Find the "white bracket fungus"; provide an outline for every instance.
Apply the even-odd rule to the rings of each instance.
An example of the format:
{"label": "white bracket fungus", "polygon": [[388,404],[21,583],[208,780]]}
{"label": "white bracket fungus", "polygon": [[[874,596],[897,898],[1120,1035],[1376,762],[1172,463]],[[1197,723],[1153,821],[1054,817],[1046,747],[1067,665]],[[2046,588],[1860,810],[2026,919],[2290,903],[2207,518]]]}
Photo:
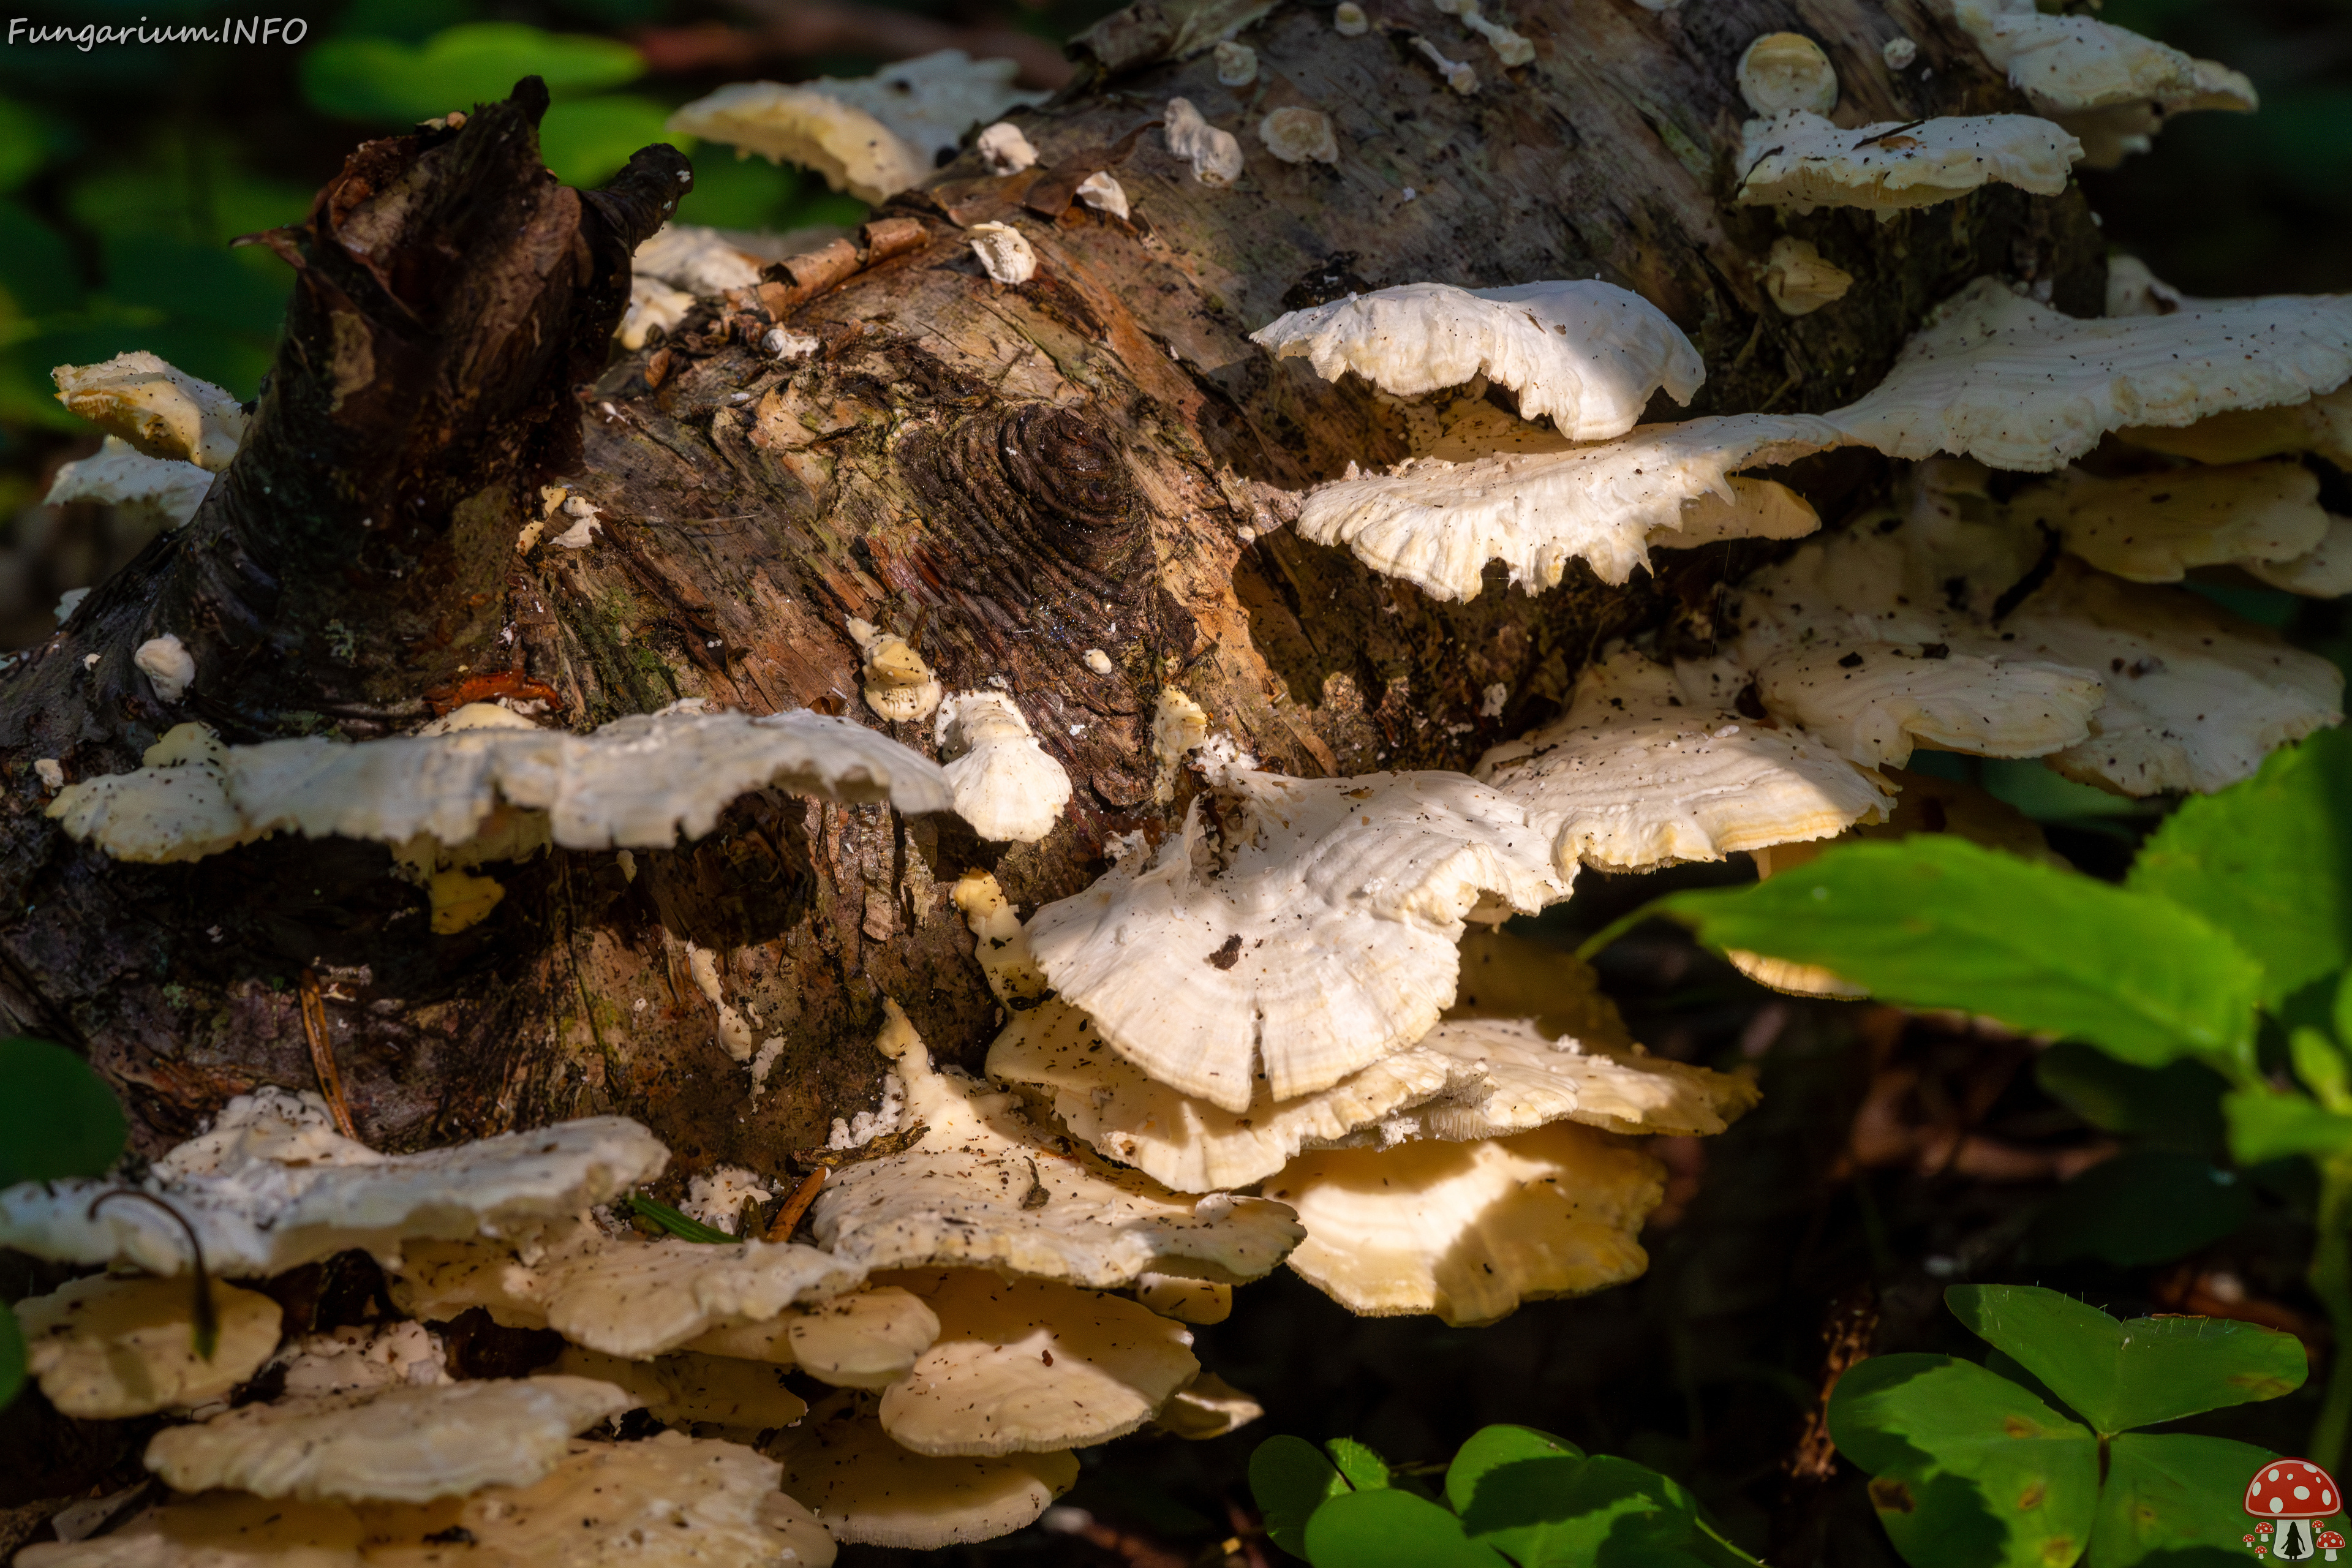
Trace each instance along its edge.
{"label": "white bracket fungus", "polygon": [[1155,1420],[1158,1427],[1185,1440],[1206,1440],[1223,1436],[1264,1416],[1265,1409],[1256,1400],[1205,1370],[1189,1385],[1176,1394]]}
{"label": "white bracket fungus", "polygon": [[719,229],[669,222],[638,246],[632,258],[633,277],[652,279],[703,297],[718,296],[730,289],[750,289],[760,283],[762,265],[759,258],[734,245]]}
{"label": "white bracket fungus", "polygon": [[985,127],[975,139],[974,147],[991,174],[1004,176],[1025,171],[1038,163],[1038,153],[1019,126],[1001,121]]}
{"label": "white bracket fungus", "polygon": [[548,1375],[521,1380],[486,1380],[387,1389],[367,1394],[315,1396],[240,1406],[204,1423],[167,1427],[149,1442],[146,1466],[184,1494],[227,1488],[277,1500],[413,1502],[468,1495],[488,1486],[527,1486],[543,1478],[564,1458],[572,1435],[632,1407],[637,1400],[611,1384],[582,1377]]}
{"label": "white bracket fungus", "polygon": [[180,528],[194,514],[212,486],[213,475],[191,462],[146,456],[119,436],[108,435],[96,455],[60,466],[42,503],[47,506],[83,502],[121,508],[152,515],[163,528]]}
{"label": "white bracket fungus", "polygon": [[2090,16],[2043,14],[2029,0],[1955,0],[1951,14],[1992,65],[2043,112],[2093,110],[2153,101],[2168,112],[2192,109],[2256,110],[2259,100],[2244,77]]}
{"label": "white bracket fungus", "polygon": [[1518,394],[1520,413],[1528,420],[1549,416],[1571,441],[1605,439],[1633,429],[1652,395],[1663,387],[1677,403],[1687,403],[1706,376],[1705,363],[1685,335],[1657,308],[1630,290],[1593,280],[1555,280],[1475,291],[1441,283],[1412,283],[1286,313],[1251,336],[1277,358],[1305,357],[1326,381],[1353,371],[1391,395],[1409,396],[1469,383],[1480,374]]}
{"label": "white bracket fungus", "polygon": [[218,1281],[210,1282],[217,1340],[209,1358],[196,1353],[191,1284],[184,1280],[98,1275],[69,1281],[50,1293],[20,1300],[14,1309],[26,1345],[26,1365],[52,1405],[62,1415],[80,1419],[124,1419],[168,1409],[194,1407],[225,1396],[257,1372],[277,1349],[281,1313],[275,1300]]}
{"label": "white bracket fungus", "polygon": [[[163,1198],[191,1226],[211,1273],[226,1278],[267,1277],[352,1247],[390,1256],[407,1240],[532,1232],[614,1197],[660,1173],[667,1152],[641,1125],[615,1117],[591,1118],[412,1155],[386,1156],[337,1135],[320,1097],[268,1090],[230,1101],[208,1134],[158,1160],[139,1189]],[[116,1185],[95,1180],[63,1180],[0,1190],[0,1243],[47,1259],[88,1264],[127,1262],[163,1277],[185,1273],[191,1266],[187,1237],[167,1215],[147,1203],[112,1203],[91,1214],[91,1201]]]}
{"label": "white bracket fungus", "polygon": [[1079,1463],[1070,1453],[1012,1453],[992,1457],[932,1458],[913,1454],[891,1439],[872,1415],[848,1404],[814,1415],[770,1448],[783,1463],[783,1489],[806,1503],[831,1535],[840,1542],[927,1550],[1000,1537],[1032,1523],[1078,1479]]}
{"label": "white bracket fungus", "polygon": [[1334,9],[1333,21],[1334,30],[1345,37],[1363,36],[1370,28],[1369,16],[1355,0],[1342,0]]}
{"label": "white bracket fungus", "polygon": [[166,703],[177,703],[194,681],[198,671],[193,656],[176,634],[167,633],[142,642],[133,653],[132,665],[146,675],[158,699]]}
{"label": "white bracket fungus", "polygon": [[1136,1300],[1157,1315],[1196,1325],[1211,1325],[1224,1321],[1230,1317],[1233,1300],[1231,1285],[1150,1272],[1139,1278],[1136,1289]]}
{"label": "white bracket fungus", "polygon": [[1900,72],[1909,69],[1917,60],[1918,47],[1916,42],[1907,37],[1898,36],[1888,39],[1882,47],[1881,53],[1884,63],[1890,71]]}
{"label": "white bracket fungus", "polygon": [[98,365],[58,365],[51,373],[58,401],[74,413],[151,458],[188,462],[212,473],[226,468],[246,432],[247,416],[237,400],[224,389],[182,372],[151,353],[131,351]]}
{"label": "white bracket fungus", "polygon": [[788,1426],[806,1415],[808,1405],[788,1384],[785,1365],[687,1351],[645,1360],[627,1359],[569,1345],[545,1372],[532,1373],[534,1382],[554,1375],[564,1381],[594,1380],[624,1392],[628,1401],[665,1425],[717,1428],[719,1434],[749,1443],[761,1431]]}
{"label": "white bracket fungus", "polygon": [[904,1378],[882,1392],[878,1414],[884,1431],[912,1452],[937,1457],[1054,1452],[1098,1444],[1142,1428],[1200,1371],[1187,1330],[1128,1299],[1053,1281],[1004,1279],[984,1269],[961,1268],[898,1278],[938,1315],[940,1333]]}
{"label": "white bracket fungus", "polygon": [[1720,1132],[1759,1100],[1751,1080],[1647,1055],[1638,1049],[1613,1050],[1567,1037],[1551,1037],[1530,1018],[1476,1018],[1441,1023],[1417,1047],[1462,1065],[1465,1085],[1385,1121],[1378,1131],[1384,1146],[1417,1137],[1458,1142],[1517,1134],[1564,1120],[1617,1133],[1707,1137]]}
{"label": "white bracket fungus", "polygon": [[1197,798],[1155,858],[1132,857],[1081,893],[1040,910],[1028,929],[1036,961],[1066,1001],[1091,1015],[1109,1046],[1158,1080],[1238,1114],[1255,1099],[1259,1071],[1276,1100],[1313,1093],[1412,1043],[1452,1000],[1462,922],[1485,894],[1529,913],[1568,894],[1518,805],[1458,774],[1423,773],[1305,781],[1231,767],[1212,782],[1218,806],[1213,832]]}
{"label": "white bracket fungus", "polygon": [[1216,44],[1213,53],[1213,62],[1217,79],[1221,85],[1230,88],[1246,87],[1255,81],[1258,68],[1256,51],[1249,46],[1228,40]]}
{"label": "white bracket fungus", "polygon": [[898,1286],[881,1285],[803,1308],[792,1316],[788,1331],[793,1358],[811,1375],[835,1386],[880,1389],[900,1381],[940,1337],[940,1321],[922,1298]]}
{"label": "white bracket fungus", "polygon": [[863,652],[862,689],[866,704],[878,715],[892,722],[913,722],[929,717],[938,706],[944,691],[918,650],[900,636],[882,632],[865,621],[853,619],[846,629]]}
{"label": "white bracket fungus", "polygon": [[1843,297],[1853,286],[1853,276],[1825,260],[1811,242],[1785,236],[1775,241],[1767,258],[1762,278],[1769,296],[1782,313],[1791,317],[1805,316]]}
{"label": "white bracket fungus", "polygon": [[1093,210],[1104,212],[1123,221],[1130,217],[1130,206],[1125,192],[1117,180],[1106,171],[1097,171],[1078,184],[1074,191],[1075,198]]}
{"label": "white bracket fungus", "polygon": [[1163,112],[1162,136],[1170,152],[1192,166],[1194,178],[1201,184],[1215,187],[1231,186],[1240,176],[1245,164],[1238,140],[1230,132],[1208,123],[1191,101],[1181,97],[1170,100]]}
{"label": "white bracket fungus", "polygon": [[1208,721],[1206,712],[1182,690],[1171,686],[1162,689],[1156,700],[1151,732],[1151,744],[1154,765],[1154,799],[1163,804],[1172,801],[1177,770],[1186,755],[1207,741]]}
{"label": "white bracket fungus", "polygon": [[1796,33],[1778,32],[1758,36],[1742,54],[1737,68],[1738,86],[1744,100],[1757,115],[1769,118],[1794,110],[1826,116],[1835,108],[1840,91],[1838,79],[1828,57],[1814,40]]}
{"label": "white bracket fungus", "polygon": [[[723,1165],[690,1177],[688,1195],[678,1205],[679,1211],[697,1222],[730,1235],[740,1235],[745,1207],[767,1202],[777,1194],[758,1173],[744,1167]],[[689,946],[690,954],[698,955],[709,951]]]}
{"label": "white bracket fungus", "polygon": [[[1850,437],[1892,456],[1917,459],[1949,451],[2014,471],[2052,471],[2093,449],[2104,434],[2126,426],[2181,427],[2225,412],[2302,403],[2352,378],[2352,296],[2283,296],[2209,303],[2202,309],[2157,316],[2079,320],[2034,303],[1989,276],[1974,280],[1930,316],[1879,384],[1857,402],[1824,416]],[[2206,460],[2240,460],[2269,453],[2244,451]]]}
{"label": "white bracket fungus", "polygon": [[2250,574],[2271,586],[2305,596],[2331,598],[2352,595],[2352,518],[2331,517],[2327,531],[2319,544],[2305,553],[2280,562],[2242,562],[2238,564]]}
{"label": "white bracket fungus", "polygon": [[2302,452],[2315,453],[2340,468],[2352,469],[2352,381],[2331,392],[2275,405],[2214,414],[2176,429],[2131,425],[2117,432],[2119,439],[2146,449],[2208,464],[2220,465]]}
{"label": "white bracket fungus", "polygon": [[1569,1122],[1557,1122],[1528,1133],[1470,1142],[1415,1142],[1383,1150],[1345,1150],[1303,1155],[1265,1187],[1298,1209],[1308,1234],[1290,1265],[1306,1280],[1360,1315],[1434,1313],[1450,1325],[1495,1322],[1528,1300],[1589,1293],[1638,1277],[1648,1261],[1636,1237],[1644,1220],[1664,1196],[1663,1167],[1609,1134]]}
{"label": "white bracket fungus", "polygon": [[1329,119],[1320,111],[1301,106],[1289,106],[1273,110],[1261,120],[1256,132],[1261,141],[1279,161],[1295,164],[1309,161],[1336,165],[1339,152]]}
{"label": "white bracket fungus", "polygon": [[677,289],[652,278],[637,277],[632,279],[629,300],[614,334],[624,349],[634,352],[643,347],[655,332],[675,332],[697,303],[692,293]]}
{"label": "white bracket fungus", "polygon": [[1009,697],[994,690],[951,696],[940,707],[936,722],[936,741],[943,749],[961,752],[944,769],[957,811],[982,839],[1032,844],[1045,838],[1057,824],[1074,791],[1066,772],[1038,742],[1027,721]]}
{"label": "white bracket fungus", "polygon": [[2051,121],[2023,115],[1940,117],[1921,121],[1873,123],[1850,131],[1808,110],[1748,121],[1742,128],[1740,204],[1794,207],[1801,213],[1816,206],[1852,206],[1883,213],[1949,201],[1993,181],[2012,184],[2039,195],[2063,193],[2084,150],[2076,139]]}
{"label": "white bracket fungus", "polygon": [[949,810],[952,793],[939,766],[911,750],[850,721],[803,710],[768,715],[678,712],[625,717],[583,737],[552,731],[489,729],[347,743],[312,737],[225,748],[201,725],[178,725],[147,752],[142,770],[69,784],[47,809],[67,833],[119,858],[161,863],[199,858],[283,831],[405,844],[421,838],[457,847],[500,828],[500,805],[544,816],[543,822],[504,823],[522,853],[548,838],[567,848],[662,847],[710,832],[730,802],[765,786],[848,803],[888,801],[905,813]]}
{"label": "white bracket fungus", "polygon": [[961,50],[949,49],[891,65],[871,77],[846,80],[826,77],[788,87],[772,82],[735,83],[681,108],[669,118],[667,128],[814,170],[834,187],[877,205],[929,176],[940,153],[955,151],[971,127],[998,120],[1011,109],[1042,101],[1045,94],[1017,91],[1011,85],[1019,68],[1012,59],[972,60]]}
{"label": "white bracket fungus", "polygon": [[1749,721],[1705,692],[1676,682],[1674,670],[1628,648],[1586,668],[1568,711],[1559,721],[1486,754],[1475,774],[1526,808],[1530,824],[1546,836],[1559,870],[1570,875],[1579,862],[1610,871],[1641,871],[1676,862],[1711,860],[1775,844],[1832,837],[1858,821],[1883,819],[1888,808],[1881,785],[1816,739]]}
{"label": "white bracket fungus", "polygon": [[2219,467],[2187,467],[2120,478],[2098,478],[2074,468],[2016,494],[2009,509],[2012,519],[2058,532],[2071,553],[2116,576],[2140,583],[2178,582],[2190,567],[2241,562],[2258,563],[2284,562],[2316,549],[2328,533],[2330,517],[2318,503],[2319,478],[2298,462],[2259,462]]}
{"label": "white bracket fungus", "polygon": [[[1781,462],[1842,444],[1839,431],[1822,417],[1743,414],[1641,427],[1615,440],[1559,452],[1504,455],[1456,465],[1433,459],[1414,462],[1390,475],[1344,479],[1317,487],[1304,500],[1297,525],[1301,537],[1318,543],[1343,544],[1374,571],[1412,583],[1438,599],[1469,599],[1480,592],[1486,562],[1503,559],[1512,582],[1536,592],[1558,585],[1570,559],[1582,558],[1604,583],[1621,584],[1647,561],[1647,546],[1665,531],[1679,531],[1710,494],[1727,510],[1707,514],[1706,537],[1725,537],[1744,509],[1727,477],[1733,468]],[[1761,531],[1779,531],[1787,509],[1767,504],[1758,513]],[[1772,501],[1769,492],[1750,491],[1750,503]]]}
{"label": "white bracket fungus", "polygon": [[934,1070],[926,1049],[894,1004],[885,1004],[887,1019],[876,1047],[893,1060],[907,1087],[908,1115],[926,1131],[907,1152],[845,1163],[824,1185],[810,1212],[817,1241],[845,1261],[877,1268],[970,1264],[1099,1289],[1125,1287],[1148,1269],[1238,1282],[1264,1275],[1295,1243],[1298,1233],[1286,1208],[1260,1199],[1214,1194],[1196,1201],[1178,1196],[1137,1173],[1118,1170],[1078,1152],[1022,1115],[1010,1093],[991,1090],[950,1069]]}
{"label": "white bracket fungus", "polygon": [[1037,271],[1038,260],[1030,241],[1016,228],[1004,223],[982,222],[968,230],[970,247],[991,279],[1000,284],[1017,285],[1030,281]]}

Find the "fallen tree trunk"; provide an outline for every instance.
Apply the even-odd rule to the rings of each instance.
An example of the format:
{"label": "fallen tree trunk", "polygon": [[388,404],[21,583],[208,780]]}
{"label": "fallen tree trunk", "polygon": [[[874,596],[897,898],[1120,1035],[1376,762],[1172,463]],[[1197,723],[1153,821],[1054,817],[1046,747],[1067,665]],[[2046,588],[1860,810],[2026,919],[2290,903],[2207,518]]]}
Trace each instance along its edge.
{"label": "fallen tree trunk", "polygon": [[[1114,835],[1166,832],[1191,793],[1159,799],[1148,731],[1160,690],[1177,686],[1271,768],[1307,775],[1454,767],[1550,715],[1605,637],[1644,626],[1703,644],[1715,594],[1769,546],[1741,543],[1663,556],[1659,576],[1613,589],[1575,565],[1559,589],[1442,604],[1283,530],[1284,493],[1409,451],[1408,412],[1353,381],[1332,385],[1246,342],[1285,307],[1419,279],[1481,286],[1593,275],[1640,291],[1686,330],[1710,371],[1691,412],[1822,410],[1873,384],[1926,310],[1973,276],[2006,272],[2076,313],[2096,313],[2105,268],[2080,192],[2042,200],[2000,187],[1891,217],[1738,207],[1737,58],[1756,34],[1794,26],[1824,43],[1843,80],[1841,123],[2009,110],[2016,99],[1960,37],[1909,2],[1720,0],[1656,15],[1622,0],[1553,0],[1519,10],[1537,62],[1453,92],[1396,21],[1340,39],[1320,9],[1281,8],[1253,29],[1257,83],[1223,89],[1201,47],[1248,11],[1150,5],[1092,33],[1080,81],[1025,124],[1040,165],[1001,179],[969,156],[877,216],[911,221],[735,303],[713,302],[659,349],[604,363],[633,247],[674,205],[683,164],[654,148],[603,194],[564,191],[537,165],[531,89],[450,129],[362,147],[303,226],[274,237],[299,279],[287,336],[242,452],[196,518],[99,589],[68,626],[1,677],[0,1019],[83,1049],[122,1090],[151,1153],[257,1084],[307,1087],[333,1071],[362,1137],[390,1150],[604,1110],[642,1119],[678,1152],[675,1177],[724,1160],[773,1172],[874,1097],[881,1063],[866,1047],[890,997],[944,1058],[974,1062],[1000,1018],[946,887],[985,866],[1024,912],[1091,881]],[[382,845],[279,838],[184,867],[122,865],[67,839],[46,817],[36,758],[76,780],[128,769],[173,723],[200,720],[234,742],[313,732],[393,734],[471,697],[540,700],[574,729],[692,697],[756,712],[809,707],[880,723],[861,701],[853,617],[908,637],[950,690],[1002,682],[1077,787],[1060,826],[1034,847],[983,844],[959,822],[765,793],[742,799],[709,838],[631,858],[559,849],[496,872],[504,894],[486,920],[445,935]],[[1838,310],[1789,319],[1766,302],[1757,268],[1784,230],[1864,281]],[[1230,189],[1202,185],[1148,128],[1176,94],[1243,133],[1248,170]],[[1339,163],[1281,163],[1251,133],[1264,112],[1298,103],[1332,116]],[[1841,452],[1792,476],[1831,521],[1882,483],[1879,458]],[[596,510],[587,546],[515,548],[545,484]],[[964,234],[991,219],[1018,226],[1041,262],[1029,283],[992,283]],[[168,632],[194,655],[194,685],[166,702],[132,659]],[[718,1037],[723,1008],[777,1045],[759,1096]],[[1135,205],[1132,223],[1072,203],[1076,180],[1110,165]],[[772,313],[823,347],[785,363],[758,346]],[[1901,33],[1930,69],[1890,74],[1880,48]]]}

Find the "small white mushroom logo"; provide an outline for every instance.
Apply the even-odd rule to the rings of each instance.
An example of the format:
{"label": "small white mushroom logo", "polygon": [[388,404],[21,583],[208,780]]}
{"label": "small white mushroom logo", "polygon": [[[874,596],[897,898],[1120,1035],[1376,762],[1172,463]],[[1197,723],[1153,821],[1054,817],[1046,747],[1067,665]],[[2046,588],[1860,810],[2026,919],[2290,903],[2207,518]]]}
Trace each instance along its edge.
{"label": "small white mushroom logo", "polygon": [[2344,1537],[2336,1531],[2317,1531],[2316,1523],[2341,1510],[2342,1501],[2336,1481],[2321,1468],[2300,1458],[2281,1458],[2258,1470],[2248,1484],[2243,1510],[2263,1522],[2256,1536],[2247,1538],[2257,1556],[2272,1555],[2287,1562],[2310,1561],[2323,1554],[2332,1562],[2344,1545]]}

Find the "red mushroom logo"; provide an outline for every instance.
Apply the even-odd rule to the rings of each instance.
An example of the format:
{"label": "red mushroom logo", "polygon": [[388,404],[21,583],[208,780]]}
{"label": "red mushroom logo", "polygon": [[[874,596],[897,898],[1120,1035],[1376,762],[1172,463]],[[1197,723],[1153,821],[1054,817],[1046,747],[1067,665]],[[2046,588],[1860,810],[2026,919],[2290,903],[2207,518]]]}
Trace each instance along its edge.
{"label": "red mushroom logo", "polygon": [[2336,1552],[2347,1546],[2346,1539],[2339,1531],[2330,1530],[2320,1531],[2316,1543],[2327,1562],[2336,1561]]}
{"label": "red mushroom logo", "polygon": [[2330,1556],[2342,1546],[2342,1538],[2330,1531],[2326,1543],[2317,1538],[2313,1522],[2338,1512],[2343,1503],[2336,1482],[2326,1471],[2304,1459],[2284,1458],[2264,1466],[2249,1482],[2244,1501],[2244,1511],[2276,1527],[2270,1549],[2283,1563],[2310,1561],[2325,1547]]}

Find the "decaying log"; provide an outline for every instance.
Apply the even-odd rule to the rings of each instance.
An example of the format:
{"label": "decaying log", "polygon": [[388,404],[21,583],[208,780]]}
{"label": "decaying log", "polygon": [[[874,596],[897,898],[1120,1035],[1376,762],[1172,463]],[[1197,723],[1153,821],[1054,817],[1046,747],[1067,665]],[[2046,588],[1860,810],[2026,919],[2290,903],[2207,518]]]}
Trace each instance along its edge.
{"label": "decaying log", "polygon": [[[1660,575],[1611,589],[1577,567],[1559,589],[1441,605],[1283,529],[1285,492],[1407,454],[1406,414],[1353,380],[1335,386],[1245,341],[1285,307],[1423,278],[1478,286],[1593,275],[1640,290],[1688,331],[1710,370],[1692,412],[1825,409],[1871,384],[1927,309],[1971,276],[2002,272],[2079,314],[2096,312],[2104,262],[2080,193],[2042,200],[2000,188],[1893,217],[1738,208],[1737,57],[1757,33],[1798,26],[1828,47],[1855,123],[2019,107],[1963,40],[1910,0],[1711,0],[1655,15],[1625,0],[1542,0],[1515,9],[1538,60],[1507,72],[1430,8],[1391,4],[1363,38],[1339,39],[1322,8],[1276,7],[1251,27],[1258,81],[1228,90],[1199,49],[1256,10],[1150,0],[1088,37],[1079,82],[1025,124],[1040,165],[1000,179],[969,155],[879,214],[890,235],[700,311],[655,353],[605,361],[629,250],[686,187],[677,155],[651,148],[604,193],[564,191],[537,166],[533,83],[454,130],[366,144],[277,247],[299,279],[288,333],[246,447],[194,522],[158,542],[1,679],[0,1018],[83,1048],[127,1094],[148,1150],[184,1135],[226,1096],[262,1083],[312,1086],[298,976],[314,968],[358,1129],[388,1149],[606,1110],[642,1118],[677,1151],[679,1174],[724,1160],[776,1172],[875,1093],[874,1026],[890,996],[944,1058],[973,1061],[999,1020],[946,889],[965,868],[990,867],[1024,913],[1092,879],[1113,835],[1163,832],[1186,803],[1155,800],[1148,729],[1159,690],[1178,685],[1268,766],[1305,774],[1453,766],[1550,714],[1606,636],[1663,623],[1678,646],[1706,640],[1714,593],[1769,545],[1660,555]],[[392,733],[467,696],[536,696],[575,729],[691,697],[756,711],[810,707],[864,719],[852,616],[908,637],[951,691],[1002,681],[1078,787],[1061,826],[1034,847],[982,844],[961,823],[764,794],[740,802],[713,837],[665,852],[554,854],[492,869],[507,896],[480,925],[437,937],[381,845],[278,839],[187,867],[114,864],[48,824],[33,760],[56,757],[71,779],[129,768],[171,723],[200,718],[234,742],[310,732]],[[1862,280],[1837,310],[1789,319],[1766,300],[1758,268],[1784,231]],[[1231,189],[1201,185],[1148,129],[1177,94],[1242,134],[1248,171]],[[1280,163],[1254,136],[1260,116],[1293,103],[1330,114],[1343,151],[1338,165]],[[515,548],[542,484],[563,484],[599,514],[587,546]],[[1841,453],[1787,475],[1832,520],[1884,482],[1877,459]],[[1028,284],[990,282],[962,231],[992,219],[1019,225],[1041,261]],[[139,643],[169,630],[195,653],[193,691],[167,705],[131,664]],[[780,1044],[761,1096],[716,1040],[717,999]],[[1453,92],[1409,40],[1437,30],[1477,62],[1479,91]],[[1071,202],[1076,180],[1110,166],[1134,203],[1131,223]],[[822,346],[783,361],[760,346],[773,316]],[[1890,74],[1880,50],[1898,31],[1918,41],[1925,68]],[[697,985],[690,951],[718,954],[720,998]]]}

